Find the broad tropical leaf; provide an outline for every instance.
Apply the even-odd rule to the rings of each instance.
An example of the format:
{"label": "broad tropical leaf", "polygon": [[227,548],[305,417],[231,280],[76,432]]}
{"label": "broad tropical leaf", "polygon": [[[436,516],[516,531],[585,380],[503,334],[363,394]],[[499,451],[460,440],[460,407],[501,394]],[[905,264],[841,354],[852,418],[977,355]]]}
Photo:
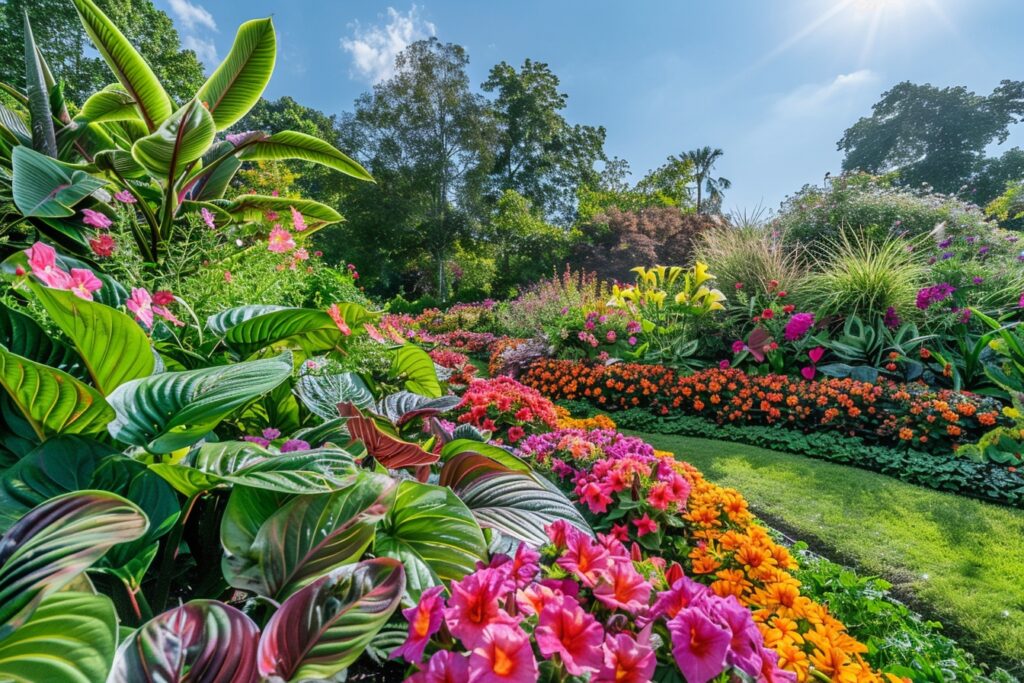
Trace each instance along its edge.
{"label": "broad tropical leaf", "polygon": [[95,683],[105,680],[113,660],[117,641],[117,616],[112,602],[105,596],[71,591],[56,593],[44,599],[27,622],[12,634],[0,641],[0,680],[11,683]]}
{"label": "broad tropical leaf", "polygon": [[284,501],[276,492],[245,488],[235,489],[232,493],[221,525],[221,537],[225,552],[223,572],[230,585],[280,600],[335,568],[358,560],[372,541],[378,522],[384,517],[394,498],[396,484],[388,477],[364,471],[347,487],[330,494],[294,496]]}
{"label": "broad tropical leaf", "polygon": [[456,482],[454,490],[459,497],[470,509],[481,527],[494,529],[538,547],[549,542],[544,527],[558,520],[564,520],[590,533],[589,526],[569,499],[559,490],[528,474],[509,472],[490,472],[476,477],[463,486]]}
{"label": "broad tropical leaf", "polygon": [[88,380],[89,376],[84,364],[73,348],[56,339],[45,331],[31,318],[0,303],[0,344],[4,344],[13,353],[28,359],[63,371],[78,379]]}
{"label": "broad tropical leaf", "polygon": [[[462,454],[475,454],[486,457],[497,462],[507,470],[531,473],[532,469],[528,463],[504,448],[496,445],[471,439],[462,438],[451,441],[444,445],[439,456],[446,462],[446,469],[449,462]],[[444,469],[441,474],[444,476]]]}
{"label": "broad tropical leaf", "polygon": [[417,601],[421,592],[444,581],[458,580],[475,570],[476,561],[486,559],[486,544],[482,531],[468,508],[449,488],[408,481],[400,483],[394,505],[378,530],[374,545],[374,553],[398,559],[403,563],[407,574],[407,590],[412,600]]}
{"label": "broad tropical leaf", "polygon": [[457,396],[451,395],[432,399],[419,394],[406,391],[401,391],[384,397],[375,407],[374,412],[386,418],[399,428],[413,419],[433,417],[444,413],[455,408],[462,400]]}
{"label": "broad tropical leaf", "polygon": [[74,343],[92,378],[94,384],[104,395],[108,395],[124,382],[152,375],[155,365],[155,357],[147,335],[135,321],[120,311],[99,302],[82,299],[70,291],[53,289],[32,282],[32,290],[51,318]]}
{"label": "broad tropical leaf", "polygon": [[236,218],[245,221],[261,221],[268,211],[286,212],[293,208],[302,214],[310,228],[318,228],[325,225],[342,221],[342,216],[329,206],[312,200],[256,195],[241,195],[227,204],[224,208]]}
{"label": "broad tropical leaf", "polygon": [[14,403],[29,422],[40,439],[44,440],[59,434],[92,434],[100,432],[114,416],[114,412],[98,391],[62,371],[12,353],[0,343],[0,383],[10,396]]}
{"label": "broad tropical leaf", "polygon": [[[280,342],[294,343],[303,349],[307,354],[332,349],[339,345],[346,336],[327,312],[316,309],[294,308],[279,308],[246,319],[228,328],[224,334],[224,342],[240,356],[245,357],[264,348]],[[365,313],[365,309],[356,304],[348,304],[355,320],[360,317],[359,310]],[[217,316],[224,316],[226,312]]]}
{"label": "broad tropical leaf", "polygon": [[405,577],[401,563],[387,558],[379,558],[340,568],[296,593],[277,610],[266,625],[259,644],[259,673],[263,676],[289,681],[332,680],[356,660],[398,607],[403,593]]}
{"label": "broad tropical leaf", "polygon": [[0,641],[25,622],[45,597],[58,591],[102,557],[112,546],[139,538],[146,532],[149,522],[140,509],[124,498],[105,491],[81,491],[57,497],[35,508],[19,520],[0,540]]}
{"label": "broad tropical leaf", "polygon": [[98,152],[94,158],[94,162],[98,169],[104,171],[114,171],[117,175],[127,178],[142,178],[148,176],[145,168],[135,160],[130,151],[119,149],[111,149]]}
{"label": "broad tropical leaf", "polygon": [[289,307],[267,304],[255,304],[231,308],[210,316],[207,320],[207,326],[214,334],[223,335],[232,327],[252,318],[276,311],[287,310]]}
{"label": "broad tropical leaf", "polygon": [[352,403],[339,405],[339,410],[343,417],[348,417],[346,427],[352,439],[362,442],[368,453],[385,467],[392,469],[431,464],[439,459],[438,455],[424,450],[418,443],[409,442],[386,432],[379,426],[374,418],[364,416]]}
{"label": "broad tropical leaf", "polygon": [[160,124],[172,114],[173,106],[170,98],[151,68],[126,38],[92,0],[72,0],[87,33],[100,53],[119,81],[134,100],[149,131],[155,131]]}
{"label": "broad tropical leaf", "polygon": [[139,120],[139,113],[134,98],[119,83],[110,85],[89,97],[75,119],[84,123],[99,123],[115,121],[132,121]]}
{"label": "broad tropical leaf", "polygon": [[439,382],[433,361],[424,350],[412,344],[405,344],[396,351],[391,370],[392,376],[403,379],[407,390],[431,398],[439,398],[444,394]]}
{"label": "broad tropical leaf", "polygon": [[159,615],[144,624],[121,643],[106,683],[255,683],[259,680],[256,657],[260,634],[257,625],[246,615],[234,607],[212,600],[194,600]]}
{"label": "broad tropical leaf", "polygon": [[[203,167],[197,175],[188,196],[198,201],[207,201],[222,198],[235,174],[240,168],[242,164],[235,156],[225,156],[233,149],[233,145],[226,140],[211,147],[204,156],[202,162]],[[209,169],[210,163],[219,158],[223,159],[214,167]],[[218,207],[219,211],[229,215]]]}
{"label": "broad tropical leaf", "polygon": [[372,176],[358,163],[323,140],[300,132],[290,131],[282,131],[267,137],[259,138],[245,145],[238,157],[242,160],[279,160],[296,159],[320,164],[361,180],[373,181]]}
{"label": "broad tropical leaf", "polygon": [[23,19],[25,47],[26,89],[32,128],[32,143],[35,150],[50,157],[57,157],[57,146],[49,100],[49,90],[46,85],[43,63],[35,42],[27,10],[25,10]]}
{"label": "broad tropical leaf", "polygon": [[24,146],[17,146],[12,153],[13,180],[12,193],[13,199],[20,212],[27,217],[64,218],[75,215],[74,206],[104,185],[103,181],[83,171],[71,169],[59,162]]}
{"label": "broad tropical leaf", "polygon": [[338,417],[338,403],[352,403],[362,410],[374,406],[374,397],[365,383],[357,373],[346,372],[337,374],[324,375],[308,374],[301,376],[296,384],[295,393],[308,410],[324,420],[331,420]]}
{"label": "broad tropical leaf", "polygon": [[337,448],[329,448],[279,454],[274,454],[256,444],[245,442],[230,441],[204,444],[180,463],[156,463],[149,466],[179,492],[187,496],[221,487],[238,485],[290,494],[313,494],[334,491],[350,484],[356,470],[352,454]]}
{"label": "broad tropical leaf", "polygon": [[212,116],[207,109],[194,100],[186,104],[161,123],[158,129],[151,134],[136,141],[132,148],[132,157],[153,176],[162,179],[168,184],[173,183],[187,166],[202,157],[214,140],[216,129]]}
{"label": "broad tropical leaf", "polygon": [[0,131],[11,146],[24,145],[31,146],[31,132],[25,124],[24,120],[16,113],[5,106],[0,105]]}
{"label": "broad tropical leaf", "polygon": [[154,453],[168,453],[196,442],[208,433],[223,419],[250,401],[271,390],[290,376],[292,369],[292,353],[286,352],[277,357],[181,372],[167,372],[131,381],[118,387],[107,399],[117,415],[107,427],[113,437],[124,443],[142,447]]}
{"label": "broad tropical leaf", "polygon": [[224,131],[244,116],[260,98],[273,73],[276,57],[276,38],[272,20],[267,18],[248,21],[240,26],[229,54],[198,92],[196,98],[208,108],[213,117],[218,131]]}

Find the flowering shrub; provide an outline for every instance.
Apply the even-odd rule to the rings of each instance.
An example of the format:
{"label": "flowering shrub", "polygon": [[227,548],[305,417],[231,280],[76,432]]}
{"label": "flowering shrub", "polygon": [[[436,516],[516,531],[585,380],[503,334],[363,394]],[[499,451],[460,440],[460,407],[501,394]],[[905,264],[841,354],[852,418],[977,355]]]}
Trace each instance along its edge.
{"label": "flowering shrub", "polygon": [[488,332],[477,332],[457,330],[456,331],[440,333],[433,336],[434,341],[440,346],[449,348],[471,355],[481,354],[489,350],[496,341],[496,336]]}
{"label": "flowering shrub", "polygon": [[449,387],[463,387],[469,384],[475,377],[477,369],[465,354],[445,349],[438,348],[429,352],[431,359],[438,365],[451,371],[447,380]]}
{"label": "flowering shrub", "polygon": [[549,360],[536,362],[522,377],[523,382],[555,400],[587,400],[606,410],[646,407],[660,414],[696,414],[719,423],[781,424],[804,430],[833,429],[880,444],[911,446],[940,453],[977,439],[982,432],[1003,420],[997,402],[989,398],[946,390],[930,390],[922,385],[881,382],[877,384],[834,378],[806,381],[781,375],[752,376],[735,369],[709,369],[683,377],[662,366],[623,363],[607,366]]}
{"label": "flowering shrub", "polygon": [[509,377],[498,377],[493,379],[477,380],[470,384],[456,410],[458,414],[457,422],[489,431],[498,439],[514,444],[525,436],[556,428],[558,418],[553,404],[536,390],[526,386]]}
{"label": "flowering shrub", "polygon": [[638,347],[641,324],[626,311],[603,306],[599,306],[589,310],[565,310],[565,316],[559,321],[559,325],[546,330],[547,337],[554,346],[554,356],[564,358],[589,358],[604,361],[610,358],[624,358],[635,357]]}

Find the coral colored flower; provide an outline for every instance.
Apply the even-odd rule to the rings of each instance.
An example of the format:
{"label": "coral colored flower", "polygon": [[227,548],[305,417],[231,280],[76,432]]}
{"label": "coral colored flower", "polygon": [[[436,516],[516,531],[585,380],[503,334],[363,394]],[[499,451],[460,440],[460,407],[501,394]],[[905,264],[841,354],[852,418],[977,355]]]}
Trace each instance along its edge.
{"label": "coral colored flower", "polygon": [[301,232],[307,229],[307,226],[304,220],[303,214],[293,207],[289,207],[291,212],[293,226],[296,231]]}
{"label": "coral colored flower", "polygon": [[213,213],[203,206],[200,211],[201,217],[207,227],[211,230],[215,230],[217,226],[216,227],[215,217]]}
{"label": "coral colored flower", "polygon": [[651,680],[656,666],[656,657],[652,648],[644,642],[640,642],[627,633],[621,633],[614,636],[608,635],[603,646],[603,665],[595,675],[590,679],[591,683],[646,683]]}
{"label": "coral colored flower", "polygon": [[603,604],[613,609],[621,609],[631,613],[635,613],[648,604],[652,586],[633,566],[631,562],[625,561],[612,563],[593,590],[594,597]]}
{"label": "coral colored flower", "polygon": [[28,263],[34,276],[50,287],[62,289],[68,289],[70,285],[70,275],[56,265],[56,251],[50,246],[40,242],[35,242],[26,252]]}
{"label": "coral colored flower", "polygon": [[274,253],[286,253],[296,247],[296,243],[292,237],[291,233],[276,224],[270,233],[268,240],[268,250]]}
{"label": "coral colored flower", "polygon": [[678,666],[688,683],[706,683],[725,671],[732,635],[728,628],[709,617],[705,610],[694,607],[689,607],[682,610],[668,623],[672,641],[672,652]]}
{"label": "coral colored flower", "polygon": [[339,306],[335,303],[330,306],[327,310],[329,315],[341,333],[345,336],[351,335],[351,330],[347,324],[340,310]]}
{"label": "coral colored flower", "polygon": [[309,259],[309,254],[307,249],[303,248],[298,248],[295,252],[293,256],[298,261],[305,261]]}
{"label": "coral colored flower", "polygon": [[525,432],[521,427],[517,426],[513,426],[508,429],[507,435],[508,435],[508,442],[513,444],[517,442],[525,436]]}
{"label": "coral colored flower", "polygon": [[646,512],[641,518],[632,520],[632,522],[637,528],[637,536],[642,537],[648,534],[657,532],[659,527],[656,521],[650,519],[650,518]]}
{"label": "coral colored flower", "polygon": [[492,568],[475,571],[460,581],[451,583],[451,595],[448,606],[445,610],[445,620],[452,635],[459,639],[469,648],[475,647],[481,641],[484,628],[492,624],[517,625],[519,620],[509,615],[501,606],[500,602],[510,591],[511,583],[502,571]]}
{"label": "coral colored flower", "polygon": [[116,248],[116,242],[109,234],[102,234],[89,240],[89,244],[91,249],[96,256],[103,258],[112,256]]}
{"label": "coral colored flower", "polygon": [[108,229],[112,223],[111,219],[104,214],[91,209],[82,209],[83,221],[86,225],[100,229]]}
{"label": "coral colored flower", "polygon": [[805,336],[809,330],[813,327],[815,320],[815,314],[806,312],[792,315],[785,327],[784,337],[788,341],[795,341]]}
{"label": "coral colored flower", "polygon": [[419,663],[422,659],[425,649],[431,638],[442,626],[444,615],[444,600],[441,596],[444,590],[444,586],[437,586],[428,589],[422,593],[419,601],[416,606],[406,609],[402,613],[409,625],[407,640],[390,654],[391,659],[402,657],[407,661],[413,663]]}
{"label": "coral colored flower", "polygon": [[551,543],[558,549],[563,549],[567,547],[570,538],[580,535],[582,532],[565,520],[558,520],[545,527],[545,531]]}
{"label": "coral colored flower", "polygon": [[126,307],[134,314],[136,319],[148,328],[152,328],[153,324],[153,315],[152,300],[151,296],[147,290],[143,288],[132,288],[131,296],[126,302]]}
{"label": "coral colored flower", "polygon": [[475,683],[528,683],[539,680],[539,673],[528,635],[519,626],[495,623],[484,628],[480,638],[469,658],[469,679]]}
{"label": "coral colored flower", "polygon": [[405,683],[466,683],[469,679],[469,660],[464,654],[442,650],[435,653],[428,662],[426,668],[414,674],[405,680]]}
{"label": "coral colored flower", "polygon": [[114,199],[121,203],[128,204],[135,204],[137,200],[131,192],[126,189],[124,189],[114,194]]}
{"label": "coral colored flower", "polygon": [[93,300],[92,292],[98,290],[102,287],[102,283],[91,270],[85,269],[72,269],[70,275],[70,280],[67,287],[73,293],[80,298],[88,300]]}
{"label": "coral colored flower", "polygon": [[225,270],[224,273],[224,279],[226,283],[231,283],[233,278],[232,274],[229,270]]}
{"label": "coral colored flower", "polygon": [[587,672],[594,672],[600,667],[603,658],[600,647],[604,637],[604,630],[594,617],[583,610],[573,598],[563,598],[548,603],[540,613],[534,635],[541,654],[548,659],[558,654],[567,672],[575,676],[580,676]]}

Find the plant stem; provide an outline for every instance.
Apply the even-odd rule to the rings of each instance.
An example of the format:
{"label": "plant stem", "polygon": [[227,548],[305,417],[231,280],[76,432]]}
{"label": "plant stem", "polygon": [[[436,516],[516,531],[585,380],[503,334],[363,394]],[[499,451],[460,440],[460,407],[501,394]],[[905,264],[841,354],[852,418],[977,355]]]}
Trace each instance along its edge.
{"label": "plant stem", "polygon": [[183,534],[185,525],[198,499],[200,494],[193,494],[188,498],[183,509],[168,535],[166,539],[153,602],[161,611],[165,608],[170,589],[171,575]]}

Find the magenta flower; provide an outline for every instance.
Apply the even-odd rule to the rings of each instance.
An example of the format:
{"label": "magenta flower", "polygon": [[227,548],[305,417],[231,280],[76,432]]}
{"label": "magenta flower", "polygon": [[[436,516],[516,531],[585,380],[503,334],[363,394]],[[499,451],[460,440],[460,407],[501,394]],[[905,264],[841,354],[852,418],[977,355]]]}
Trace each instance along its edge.
{"label": "magenta flower", "polygon": [[304,440],[298,439],[289,439],[282,444],[280,448],[281,453],[284,453],[310,450],[310,444]]}
{"label": "magenta flower", "polygon": [[521,628],[499,623],[495,623],[484,628],[480,638],[470,655],[468,680],[477,683],[527,683],[538,680],[539,674],[529,638]]}
{"label": "magenta flower", "polygon": [[293,226],[296,231],[301,232],[307,229],[307,226],[304,220],[303,214],[293,207],[289,207],[291,212]]}
{"label": "magenta flower", "polygon": [[726,668],[732,634],[728,628],[709,617],[705,610],[698,607],[688,607],[681,610],[668,623],[672,641],[672,652],[678,666],[688,683],[706,683],[721,674]]}
{"label": "magenta flower", "polygon": [[275,253],[287,253],[297,246],[290,232],[280,227],[280,225],[276,225],[270,233],[268,243],[268,250]]}
{"label": "magenta flower", "polygon": [[402,613],[409,625],[407,640],[390,654],[391,659],[402,657],[410,663],[419,663],[422,659],[425,649],[431,638],[440,629],[444,619],[444,599],[440,596],[444,590],[444,586],[437,586],[428,589],[421,594],[420,601],[416,606],[406,609]]}
{"label": "magenta flower", "polygon": [[132,288],[131,296],[126,302],[126,306],[134,315],[136,319],[148,328],[152,328],[153,324],[153,316],[152,299],[150,294],[145,288]]}
{"label": "magenta flower", "polygon": [[792,316],[786,324],[784,336],[787,341],[795,341],[805,336],[809,330],[813,327],[815,320],[815,314],[805,312],[803,313],[797,313]]}
{"label": "magenta flower", "polygon": [[124,189],[114,194],[114,199],[122,203],[127,204],[133,204],[137,201],[133,194],[127,189]]}
{"label": "magenta flower", "polygon": [[731,349],[734,354],[737,354],[741,352],[746,348],[746,344],[741,340],[736,340],[731,344]]}
{"label": "magenta flower", "polygon": [[636,570],[630,561],[612,562],[608,570],[594,589],[594,597],[603,604],[613,609],[620,609],[630,613],[635,613],[648,604],[652,587]]}
{"label": "magenta flower", "polygon": [[588,536],[582,533],[578,533],[566,537],[566,550],[563,556],[557,560],[556,564],[566,570],[575,574],[583,584],[589,587],[595,586],[603,573],[608,570],[611,563],[609,552],[603,547],[597,544]]}
{"label": "magenta flower", "polygon": [[603,661],[601,646],[604,636],[604,630],[592,615],[584,611],[573,598],[561,597],[549,602],[540,613],[534,635],[541,654],[548,659],[558,654],[567,672],[574,676],[581,676],[588,672],[592,673],[600,667]]}
{"label": "magenta flower", "polygon": [[40,242],[36,242],[26,251],[27,259],[33,275],[49,287],[61,289],[69,289],[71,276],[56,265],[56,251],[50,246]]}
{"label": "magenta flower", "polygon": [[452,635],[459,639],[468,647],[475,647],[482,640],[484,629],[490,625],[500,624],[514,626],[518,624],[518,620],[510,615],[501,607],[500,602],[510,591],[512,587],[511,582],[501,570],[489,568],[475,572],[460,581],[451,583],[451,595],[448,606],[445,610],[445,620]]}
{"label": "magenta flower", "polygon": [[763,636],[753,621],[751,611],[743,607],[732,594],[723,599],[717,600],[715,606],[718,617],[731,631],[730,650],[726,659],[730,665],[741,670],[756,679],[762,668],[760,652],[763,648]]}
{"label": "magenta flower", "polygon": [[88,300],[93,300],[92,292],[98,290],[102,287],[102,283],[90,269],[71,269],[70,280],[66,288],[80,298]]}
{"label": "magenta flower", "polygon": [[599,671],[590,679],[592,683],[646,683],[651,680],[656,666],[656,659],[653,649],[645,642],[641,642],[626,633],[620,633],[614,636],[607,635],[603,648],[603,664]]}
{"label": "magenta flower", "polygon": [[891,306],[887,308],[883,321],[886,327],[891,330],[894,330],[898,328],[902,325],[902,321],[894,307]]}
{"label": "magenta flower", "polygon": [[91,209],[82,209],[83,221],[85,224],[98,229],[108,229],[112,223],[111,219],[104,214]]}
{"label": "magenta flower", "polygon": [[469,679],[469,659],[460,653],[444,650],[434,653],[428,662],[426,668],[406,679],[406,683],[466,683]]}
{"label": "magenta flower", "polygon": [[200,211],[202,219],[206,225],[210,230],[215,230],[217,226],[216,227],[215,217],[213,213],[203,206]]}
{"label": "magenta flower", "polygon": [[1020,308],[1024,308],[1024,292],[1022,292],[1021,296],[1018,302],[1018,307]]}
{"label": "magenta flower", "polygon": [[510,576],[515,582],[517,588],[524,588],[534,581],[539,572],[539,566],[540,554],[525,543],[520,543],[514,557],[511,562]]}

